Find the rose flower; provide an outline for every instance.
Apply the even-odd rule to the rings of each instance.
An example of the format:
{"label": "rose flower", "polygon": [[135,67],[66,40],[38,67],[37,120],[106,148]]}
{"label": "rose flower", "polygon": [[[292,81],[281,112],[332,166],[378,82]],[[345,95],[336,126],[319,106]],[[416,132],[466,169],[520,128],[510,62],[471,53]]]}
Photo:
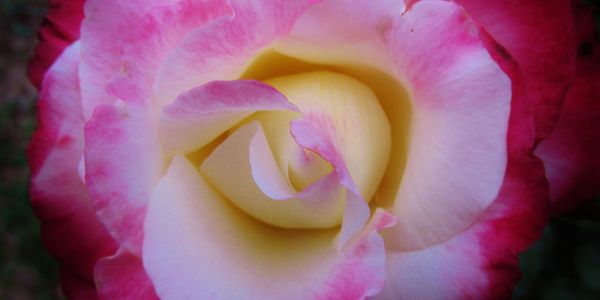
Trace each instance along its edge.
{"label": "rose flower", "polygon": [[60,261],[61,286],[71,299],[428,299],[486,299],[508,297],[518,277],[517,254],[536,240],[548,216],[549,194],[543,163],[533,153],[537,144],[552,132],[564,95],[575,73],[576,42],[570,2],[554,0],[541,1],[257,0],[111,0],[52,1],[29,72],[40,89],[38,126],[28,152],[32,171],[31,203],[40,219],[46,248]]}

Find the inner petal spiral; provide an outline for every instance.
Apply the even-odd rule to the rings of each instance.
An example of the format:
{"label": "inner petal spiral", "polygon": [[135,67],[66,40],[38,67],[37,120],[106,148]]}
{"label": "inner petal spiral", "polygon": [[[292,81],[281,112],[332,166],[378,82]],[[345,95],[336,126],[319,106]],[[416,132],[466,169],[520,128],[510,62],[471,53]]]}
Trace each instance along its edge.
{"label": "inner petal spiral", "polygon": [[[288,228],[326,228],[340,225],[343,213],[347,186],[340,183],[339,169],[341,165],[363,198],[369,201],[375,193],[384,174],[390,151],[390,129],[386,116],[375,95],[366,85],[346,75],[321,71],[274,78],[266,81],[281,92],[299,109],[300,113],[292,111],[265,111],[254,114],[230,131],[228,136],[202,163],[201,170],[209,182],[238,207],[255,218],[273,225]],[[294,126],[295,121],[316,126],[326,134],[328,147],[316,150],[302,147],[300,141],[312,138],[308,132],[303,131],[303,126]]]}
{"label": "inner petal spiral", "polygon": [[[298,107],[304,119],[309,119],[313,122],[319,122],[322,130],[329,130],[333,141],[340,151],[349,172],[362,195],[365,199],[370,200],[377,188],[384,174],[390,152],[390,127],[387,118],[376,97],[369,87],[357,80],[342,74],[326,71],[319,71],[280,77],[265,81],[287,96],[288,100]],[[296,173],[298,178],[312,174],[311,170],[305,170],[306,165],[302,161],[292,160],[289,165],[291,175]]]}

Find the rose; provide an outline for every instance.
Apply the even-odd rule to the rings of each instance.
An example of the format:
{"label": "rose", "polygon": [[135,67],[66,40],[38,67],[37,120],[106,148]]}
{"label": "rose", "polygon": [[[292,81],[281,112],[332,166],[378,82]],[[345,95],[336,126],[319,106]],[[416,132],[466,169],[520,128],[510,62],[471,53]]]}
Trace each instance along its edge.
{"label": "rose", "polygon": [[[172,66],[159,59],[168,50],[158,47],[148,54],[143,52],[144,46],[163,46],[160,42],[177,44],[177,35],[190,34],[197,24],[187,24],[189,8],[170,15],[161,16],[161,12],[168,12],[178,5],[152,8],[153,4],[132,4],[128,7],[112,7],[108,3],[90,2],[81,42],[70,47],[47,74],[41,96],[40,107],[40,128],[33,140],[30,158],[34,175],[32,191],[33,201],[39,216],[44,222],[44,234],[49,248],[63,263],[63,288],[72,296],[97,293],[101,296],[114,298],[124,295],[146,297],[154,294],[154,288],[167,298],[178,292],[203,292],[192,289],[204,281],[182,282],[181,278],[197,278],[196,270],[186,270],[184,265],[163,266],[167,274],[175,274],[176,283],[156,273],[156,261],[152,262],[153,255],[164,254],[161,258],[178,259],[174,254],[182,254],[184,263],[192,262],[206,248],[210,249],[211,244],[209,239],[199,241],[200,251],[195,253],[180,253],[168,245],[152,247],[152,243],[145,241],[144,251],[140,251],[142,221],[150,193],[159,194],[177,193],[187,189],[186,180],[195,176],[193,172],[177,181],[167,177],[172,170],[159,172],[163,177],[156,188],[146,172],[154,161],[152,153],[159,147],[143,147],[157,140],[151,126],[144,123],[148,107],[153,107],[144,93],[162,83],[151,74],[161,65],[169,78],[168,68]],[[384,276],[387,281],[381,296],[416,298],[462,297],[465,293],[474,297],[497,296],[509,289],[493,289],[513,280],[514,254],[527,245],[536,234],[543,219],[544,186],[539,162],[530,156],[533,142],[533,132],[528,125],[529,115],[526,109],[545,107],[535,118],[538,140],[549,132],[546,113],[561,100],[560,93],[565,87],[571,72],[568,47],[543,47],[569,40],[569,27],[563,31],[549,30],[544,25],[544,33],[534,28],[543,23],[563,25],[570,17],[559,1],[539,6],[506,5],[499,9],[488,3],[482,6],[465,1],[463,5],[475,20],[485,28],[490,35],[480,28],[480,34],[463,13],[458,19],[468,24],[460,24],[457,31],[474,33],[456,43],[457,53],[431,55],[437,52],[426,52],[431,57],[420,57],[416,64],[424,68],[438,68],[443,72],[444,60],[467,53],[465,60],[479,68],[486,66],[464,47],[474,40],[476,50],[487,48],[512,80],[511,122],[508,128],[508,168],[498,195],[487,199],[491,204],[473,212],[450,207],[448,212],[436,215],[435,205],[438,198],[432,197],[424,208],[424,215],[441,216],[443,220],[437,222],[441,229],[436,231],[393,205],[391,211],[399,215],[401,227],[394,227],[385,235],[388,245],[387,254],[383,256],[378,235],[367,226],[354,240],[366,242],[368,256],[374,263],[367,265],[353,243],[338,252],[340,265],[350,261],[354,266],[347,271],[359,271],[355,278],[348,278],[334,272],[324,281],[333,280],[340,284],[357,283],[355,290],[344,290],[342,286],[333,286],[333,293],[356,292],[355,297],[374,294],[380,289]],[[420,3],[407,10],[401,23],[400,17],[383,13],[386,3],[372,4],[359,12],[347,5],[336,8],[337,2],[309,8],[299,19],[293,30],[278,46],[280,51],[319,63],[338,63],[358,58],[350,54],[371,54],[382,40],[368,39],[375,29],[385,33],[410,20],[415,20],[418,30],[424,30],[449,20],[442,18],[438,20],[427,19],[426,25],[418,23],[420,14],[435,13],[435,5],[441,5],[440,11],[462,12],[455,4]],[[182,238],[181,231],[154,223],[162,216],[152,205],[146,220],[146,240],[160,241],[172,234],[175,239]],[[336,9],[353,16],[358,26],[334,18],[322,24],[323,34],[314,36],[315,24],[327,9]],[[143,29],[133,30],[124,43],[122,56],[120,51],[121,35],[115,35],[115,29],[124,30],[139,21]],[[403,83],[414,87],[424,81],[424,86],[432,89],[436,85],[423,78],[408,76]],[[308,126],[303,126],[310,134],[296,137],[301,144],[310,148],[310,139],[319,135]],[[221,79],[214,71],[186,72],[200,78]],[[411,169],[420,153],[412,153],[405,169],[416,173],[424,168]],[[189,93],[191,102],[204,95],[209,85]],[[456,74],[445,74],[439,79],[456,79],[466,85],[470,82]],[[236,18],[243,19],[244,13],[257,12],[249,8],[238,7]],[[108,83],[120,66],[126,77]],[[382,41],[402,49],[402,40],[398,38]],[[496,92],[500,94],[507,91],[506,81],[499,80]],[[165,80],[168,84],[162,88],[181,88],[181,82]],[[509,271],[496,270],[494,266],[508,262],[512,267]],[[238,282],[216,276],[217,284],[237,284]],[[434,46],[447,46],[450,41],[440,41],[442,36],[435,36]],[[487,164],[476,163],[488,175],[494,173]],[[418,127],[426,115],[419,115],[410,121]],[[170,165],[186,166],[185,159],[175,158]],[[411,138],[410,146],[417,144],[412,139],[426,138],[425,133],[412,129],[421,134]],[[51,25],[70,20],[51,18],[58,8],[50,14]],[[178,139],[186,131],[179,131],[173,135],[165,134],[166,138]],[[94,266],[97,289],[89,284]],[[468,250],[473,260],[463,264],[465,258],[460,256]],[[388,273],[383,276],[382,259],[387,259]],[[149,36],[139,35],[152,25],[156,25]],[[419,37],[411,41],[422,47],[428,46]],[[239,292],[238,288],[218,290],[214,293]],[[486,236],[497,239],[495,244],[483,243]],[[112,144],[120,134],[125,146]],[[534,48],[524,41],[526,37],[538,43]],[[333,158],[319,153],[339,170]],[[489,153],[503,149],[502,145],[494,144]],[[478,185],[461,178],[458,186],[466,187],[466,183]],[[248,24],[248,32],[241,32],[252,36],[256,29]],[[194,226],[166,222],[166,225],[177,225],[190,229]],[[480,282],[469,279],[478,275],[487,279]],[[304,46],[299,53],[294,53],[294,46],[299,44]],[[124,101],[116,101],[114,96],[122,92]],[[52,43],[42,43],[40,48],[57,46]],[[193,237],[196,232],[184,232],[183,237]],[[348,168],[352,177],[359,177],[362,173],[357,173]],[[456,149],[444,149],[451,158]],[[545,66],[546,61],[557,62],[557,66]],[[121,196],[119,189],[134,190]],[[385,213],[375,213],[374,219],[383,218]],[[347,183],[343,188],[353,191],[352,183]],[[411,225],[414,231],[431,235],[410,234]],[[322,279],[317,276],[309,276],[306,281]],[[416,251],[406,252],[403,247],[414,247]],[[563,59],[537,59],[540,53],[544,58],[555,57]],[[160,26],[167,21],[177,27]],[[110,98],[103,92],[106,85],[109,89]],[[124,289],[123,286],[136,286],[136,290]],[[216,272],[229,272],[230,270],[215,268]],[[414,278],[423,278],[426,282],[414,282]],[[34,75],[39,64],[32,63]],[[462,272],[452,273],[453,268],[459,267]],[[531,21],[523,16],[539,16]],[[141,265],[140,258],[145,258],[145,269]],[[144,186],[145,180],[150,181],[152,187]],[[440,113],[441,118],[449,107],[445,107]],[[110,139],[101,139],[102,134],[109,135]],[[281,289],[280,293],[287,293],[292,289]],[[64,236],[74,244],[64,243]],[[150,272],[150,280],[146,278],[145,270]],[[549,75],[548,69],[560,72]],[[273,99],[282,96],[272,92]],[[522,16],[514,16],[514,12],[522,12]],[[433,271],[430,266],[434,264],[439,267]],[[88,190],[94,206],[89,203]],[[106,257],[115,253],[117,247],[121,248],[114,256]],[[336,178],[343,183],[344,175]],[[494,39],[501,43],[506,49],[501,48]],[[239,63],[226,61],[223,65]],[[266,87],[255,83],[257,89]],[[355,41],[369,41],[362,45]],[[500,160],[498,169],[504,169]],[[87,122],[85,135],[82,128]],[[406,203],[408,212],[413,208]],[[119,166],[123,163],[129,164],[124,168]],[[454,201],[453,192],[448,197]],[[140,65],[139,59],[148,64]],[[523,218],[530,218],[524,225]],[[400,5],[394,8],[404,11]],[[502,72],[494,72],[501,78]],[[551,14],[554,19],[544,18]],[[481,132],[493,134],[492,130]],[[146,134],[143,139],[135,137]],[[492,124],[501,124],[497,119]],[[225,223],[228,219],[216,220]],[[459,170],[447,174],[455,175]],[[127,199],[133,195],[138,199]]]}
{"label": "rose", "polygon": [[74,30],[82,10],[68,18],[58,18],[67,6],[59,0],[50,12],[38,53],[54,55],[42,49],[61,49],[52,35],[66,29],[82,36],[68,47],[47,72],[39,60],[31,63],[32,78],[46,72],[40,97],[40,125],[30,145],[33,205],[42,222],[47,247],[61,262],[62,287],[71,298],[250,298],[360,298],[371,296],[396,299],[505,298],[517,276],[516,255],[535,239],[545,221],[547,190],[542,163],[532,155],[535,143],[549,134],[574,70],[574,44],[569,3],[554,0],[542,3],[461,1],[453,2],[343,1],[145,1],[96,1],[87,1],[81,31]]}

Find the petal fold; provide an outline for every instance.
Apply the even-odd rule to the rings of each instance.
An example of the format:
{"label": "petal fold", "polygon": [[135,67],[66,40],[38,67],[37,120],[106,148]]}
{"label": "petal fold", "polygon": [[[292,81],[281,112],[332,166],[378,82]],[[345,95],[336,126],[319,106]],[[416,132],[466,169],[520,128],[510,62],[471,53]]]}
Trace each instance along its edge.
{"label": "petal fold", "polygon": [[168,154],[183,154],[199,149],[251,114],[257,111],[274,110],[297,110],[294,106],[288,102],[282,94],[268,85],[253,80],[240,80],[231,82],[219,81],[214,81],[184,93],[177,97],[174,103],[164,108],[161,114],[159,132],[164,151]]}

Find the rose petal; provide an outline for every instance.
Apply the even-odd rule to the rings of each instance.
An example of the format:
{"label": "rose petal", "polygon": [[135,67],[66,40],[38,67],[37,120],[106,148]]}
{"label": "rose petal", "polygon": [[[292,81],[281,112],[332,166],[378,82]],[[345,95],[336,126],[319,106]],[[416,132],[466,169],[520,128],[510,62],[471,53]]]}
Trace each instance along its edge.
{"label": "rose petal", "polygon": [[406,252],[388,250],[388,275],[384,289],[378,299],[509,299],[520,275],[517,255],[538,239],[547,220],[548,212],[548,187],[543,175],[544,171],[541,161],[532,155],[536,133],[530,112],[532,104],[518,64],[509,57],[505,56],[498,45],[488,36],[483,34],[484,43],[496,61],[512,79],[512,90],[511,113],[508,136],[508,165],[502,188],[492,205],[483,213],[478,221],[466,230],[444,242],[421,250]]}
{"label": "rose petal", "polygon": [[214,80],[229,80],[238,79],[251,59],[288,32],[298,16],[314,1],[304,0],[271,0],[249,1],[239,0],[230,2],[235,15],[230,18],[222,18],[198,30],[191,32],[167,57],[159,69],[154,89],[156,98],[159,104],[168,104],[181,93]]}
{"label": "rose petal", "polygon": [[83,111],[85,120],[90,119],[96,106],[102,104],[111,104],[117,99],[106,92],[106,86],[109,80],[120,71],[121,45],[128,32],[138,25],[142,17],[154,7],[169,5],[181,0],[144,0],[132,1],[110,0],[85,0],[84,12],[86,17],[81,26],[82,56],[80,71]]}
{"label": "rose petal", "polygon": [[571,8],[568,0],[528,1],[521,1],[515,0],[501,1],[458,0],[456,2],[463,6],[472,18],[483,26],[488,33],[505,48],[507,54],[511,56],[518,62],[524,77],[532,103],[536,107],[533,111],[538,139],[545,137],[550,133],[555,123],[566,91],[575,71],[575,51],[576,47]]}
{"label": "rose petal", "polygon": [[388,252],[388,276],[382,292],[376,299],[496,299],[508,299],[520,276],[517,254],[523,251],[538,238],[546,221],[547,211],[547,184],[543,179],[543,167],[538,159],[531,157],[529,150],[514,154],[508,168],[505,182],[497,199],[477,223],[458,235],[443,243],[420,250],[408,252]]}
{"label": "rose petal", "polygon": [[157,132],[153,125],[155,121],[152,112],[149,108],[132,103],[120,102],[114,105],[101,105],[97,107],[92,118],[86,125],[85,159],[86,183],[99,218],[119,244],[133,254],[140,254],[143,235],[142,226],[147,202],[154,187],[164,172],[165,166],[165,159],[162,154]]}
{"label": "rose petal", "polygon": [[77,300],[93,300],[97,299],[96,287],[92,281],[82,279],[72,274],[69,270],[64,268],[60,268],[59,272],[60,276],[60,283],[61,289],[64,294],[68,299]]}
{"label": "rose petal", "polygon": [[596,44],[596,53],[586,60],[587,64],[578,73],[566,96],[557,125],[548,138],[540,143],[536,153],[544,162],[549,183],[553,214],[560,214],[571,212],[584,202],[600,195],[600,63],[600,44]]}
{"label": "rose petal", "polygon": [[195,169],[185,158],[175,157],[168,172],[156,189],[149,206],[145,227],[144,264],[156,288],[158,295],[163,299],[225,298],[248,299],[309,299],[316,298],[329,299],[333,297],[352,299],[374,295],[381,287],[382,275],[385,258],[382,240],[375,231],[387,223],[381,215],[356,238],[343,252],[339,253],[331,246],[336,230],[308,231],[290,231],[267,226],[248,217],[230,205],[206,184]]}
{"label": "rose petal", "polygon": [[421,250],[406,252],[388,251],[388,276],[382,292],[376,299],[461,299],[509,299],[520,276],[517,255],[531,245],[540,235],[547,220],[548,210],[548,198],[547,184],[543,176],[544,172],[542,163],[531,154],[535,133],[528,111],[528,102],[522,87],[514,86],[519,91],[515,97],[512,106],[514,112],[511,117],[509,141],[511,145],[507,171],[502,188],[497,198],[474,225],[447,241]]}
{"label": "rose petal", "polygon": [[219,0],[203,1],[183,0],[173,5],[155,7],[145,14],[123,42],[120,66],[120,71],[111,81],[108,88],[111,95],[126,101],[150,101],[156,73],[166,57],[184,37],[197,29],[200,30],[212,21],[221,17],[231,17],[232,12],[227,1]]}
{"label": "rose petal", "polygon": [[444,241],[470,226],[495,199],[502,183],[506,167],[507,157],[506,139],[511,92],[510,80],[492,59],[481,42],[474,24],[458,6],[447,2],[428,1],[417,3],[391,27],[388,37],[390,49],[397,54],[396,69],[405,78],[404,83],[410,91],[414,104],[407,163],[392,212],[398,217],[398,224],[394,229],[394,239],[389,236],[395,247],[403,249],[414,249]]}
{"label": "rose petal", "polygon": [[275,49],[285,54],[315,63],[325,63],[331,65],[337,65],[352,62],[361,62],[362,64],[386,69],[386,57],[385,44],[382,38],[391,25],[406,9],[404,1],[388,0],[355,0],[350,4],[344,0],[327,0],[313,6],[303,14],[294,25],[292,32],[276,45]]}
{"label": "rose petal", "polygon": [[78,165],[83,153],[83,135],[84,121],[82,116],[77,72],[80,52],[79,43],[75,43],[67,48],[52,67],[47,72],[40,95],[39,106],[38,127],[33,136],[27,155],[32,170],[31,189],[31,202],[35,213],[41,222],[44,243],[49,252],[60,261],[64,270],[72,276],[93,285],[93,267],[99,258],[113,253],[116,248],[115,243],[106,230],[97,218],[86,189],[78,174]]}
{"label": "rose petal", "polygon": [[180,154],[187,153],[200,148],[255,111],[268,110],[297,110],[294,106],[287,101],[285,97],[271,87],[256,81],[244,80],[225,82],[215,81],[193,89],[178,96],[174,103],[164,108],[162,112],[159,128],[159,132],[164,151],[168,154]]}
{"label": "rose petal", "polygon": [[101,259],[96,266],[95,271],[95,275],[99,299],[114,300],[137,299],[149,299],[147,300],[159,299],[156,294],[152,285],[143,267],[141,259],[128,253],[121,248],[115,255]]}
{"label": "rose petal", "polygon": [[39,41],[34,51],[34,55],[28,63],[28,75],[33,84],[39,89],[45,74],[48,69],[55,61],[63,51],[67,47],[78,39],[82,18],[83,20],[83,0],[49,0],[49,9],[39,30],[38,35]]}

